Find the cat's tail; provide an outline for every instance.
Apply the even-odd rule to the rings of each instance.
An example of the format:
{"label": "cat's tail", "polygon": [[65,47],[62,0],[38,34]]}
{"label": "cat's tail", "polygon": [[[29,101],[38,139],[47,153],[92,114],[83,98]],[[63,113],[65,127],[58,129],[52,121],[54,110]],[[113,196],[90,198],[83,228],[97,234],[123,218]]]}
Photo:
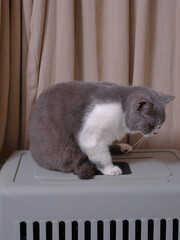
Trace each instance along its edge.
{"label": "cat's tail", "polygon": [[76,170],[76,173],[80,179],[92,179],[97,172],[97,168],[96,168],[95,164],[92,163],[88,160],[86,160],[86,161],[82,163],[83,164],[79,166],[78,170]]}

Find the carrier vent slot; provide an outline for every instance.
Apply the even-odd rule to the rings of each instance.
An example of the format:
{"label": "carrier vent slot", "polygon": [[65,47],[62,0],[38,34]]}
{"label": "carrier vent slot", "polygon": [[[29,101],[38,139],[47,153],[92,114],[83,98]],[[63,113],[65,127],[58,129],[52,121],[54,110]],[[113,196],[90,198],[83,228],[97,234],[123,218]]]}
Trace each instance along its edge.
{"label": "carrier vent slot", "polygon": [[39,226],[39,221],[38,223],[37,221],[33,223],[33,240],[40,240],[40,236],[39,231],[40,231]]}
{"label": "carrier vent slot", "polygon": [[72,240],[78,240],[78,222],[77,221],[73,221],[72,224]]}
{"label": "carrier vent slot", "polygon": [[110,240],[116,240],[116,221],[112,220],[111,222],[110,220]]}
{"label": "carrier vent slot", "polygon": [[99,240],[103,240],[103,232],[104,226],[103,225],[103,221],[98,221],[97,224],[97,239]]}
{"label": "carrier vent slot", "polygon": [[33,222],[29,221],[25,222],[25,221],[18,223],[19,234],[17,240],[26,240],[30,239],[35,240],[55,240],[53,239],[64,240],[68,239],[75,240],[93,240],[91,239],[104,240],[106,239],[111,240],[132,240],[130,239],[137,240],[180,240],[179,219],[167,219],[147,219],[139,220],[141,219],[133,220],[115,220],[83,221],[59,221],[42,221],[38,222],[38,221]]}
{"label": "carrier vent slot", "polygon": [[21,222],[20,225],[20,240],[25,240],[26,238],[26,237],[27,233],[26,235],[27,231],[26,222]]}
{"label": "carrier vent slot", "polygon": [[46,221],[46,239],[49,240],[53,240],[52,229],[52,222],[48,221],[47,223]]}
{"label": "carrier vent slot", "polygon": [[124,220],[123,223],[123,240],[128,240],[129,238],[129,221],[128,220]]}
{"label": "carrier vent slot", "polygon": [[89,221],[85,221],[84,226],[84,232],[85,240],[91,240],[91,222]]}
{"label": "carrier vent slot", "polygon": [[160,222],[160,240],[166,240],[166,220],[164,219],[163,218]]}
{"label": "carrier vent slot", "polygon": [[59,221],[59,240],[65,240],[65,222],[61,221],[60,223]]}
{"label": "carrier vent slot", "polygon": [[151,218],[149,221],[148,219],[148,240],[153,240],[154,230],[154,222]]}
{"label": "carrier vent slot", "polygon": [[179,230],[180,232],[179,227],[179,223],[178,219],[174,219],[173,222],[173,240],[180,240],[180,233]]}
{"label": "carrier vent slot", "polygon": [[141,240],[141,233],[142,235],[141,228],[141,221],[140,220],[136,220],[135,223],[135,240]]}

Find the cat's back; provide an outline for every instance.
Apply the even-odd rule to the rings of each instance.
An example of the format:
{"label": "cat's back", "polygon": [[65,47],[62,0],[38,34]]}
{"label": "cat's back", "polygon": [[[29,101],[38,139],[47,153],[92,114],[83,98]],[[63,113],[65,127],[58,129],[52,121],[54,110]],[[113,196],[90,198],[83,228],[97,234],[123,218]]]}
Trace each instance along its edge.
{"label": "cat's back", "polygon": [[78,108],[84,103],[83,105],[87,104],[95,90],[95,86],[91,84],[76,83],[72,82],[69,82],[65,83],[61,83],[51,86],[41,93],[34,106],[34,111],[42,110],[41,111],[46,109],[54,111],[59,108],[64,107],[68,108],[69,106],[72,111],[72,108]]}
{"label": "cat's back", "polygon": [[72,100],[73,98],[73,101],[77,99],[80,100],[84,97],[86,96],[86,98],[92,93],[94,89],[94,85],[90,84],[84,84],[79,82],[77,83],[72,82],[68,82],[66,83],[59,83],[49,87],[43,92],[42,92],[37,101],[36,103],[37,105],[39,101],[41,104],[45,101],[46,104],[51,102],[58,101],[63,101],[63,104],[68,103],[70,103]]}
{"label": "cat's back", "polygon": [[38,129],[44,131],[45,128],[55,128],[57,125],[68,128],[70,127],[78,130],[82,122],[84,115],[89,109],[92,105],[100,101],[103,101],[110,95],[112,84],[105,83],[87,82],[89,83],[81,82],[68,82],[66,83],[61,83],[53,85],[48,88],[40,95],[33,108],[31,116],[30,125],[30,134]]}
{"label": "cat's back", "polygon": [[51,86],[44,91],[39,97],[35,105],[35,109],[39,107],[42,111],[42,108],[52,108],[54,109],[57,105],[57,107],[61,105],[65,106],[70,107],[71,111],[74,108],[78,109],[79,108],[85,107],[93,102],[104,100],[111,100],[116,97],[115,91],[113,90],[117,89],[118,85],[109,83],[89,82],[85,82],[73,81],[75,82],[59,83],[52,86]]}

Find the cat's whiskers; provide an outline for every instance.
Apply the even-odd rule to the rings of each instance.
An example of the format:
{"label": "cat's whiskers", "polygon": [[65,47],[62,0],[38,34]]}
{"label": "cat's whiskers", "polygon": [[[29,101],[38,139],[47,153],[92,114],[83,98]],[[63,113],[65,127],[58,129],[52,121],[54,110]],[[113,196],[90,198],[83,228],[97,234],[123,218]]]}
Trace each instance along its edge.
{"label": "cat's whiskers", "polygon": [[150,137],[147,138],[148,144],[150,143]]}
{"label": "cat's whiskers", "polygon": [[142,151],[144,147],[146,142],[147,142],[148,138],[149,137],[144,137],[144,139],[142,141],[141,147],[141,151]]}
{"label": "cat's whiskers", "polygon": [[132,151],[135,146],[143,140],[144,136],[143,136],[129,149],[125,154],[125,155],[129,153],[131,151]]}
{"label": "cat's whiskers", "polygon": [[125,154],[126,155],[127,154],[135,148],[138,149],[142,148],[141,149],[141,151],[144,147],[146,142],[148,141],[149,143],[149,140],[150,136],[143,136],[131,147],[132,148],[128,150]]}
{"label": "cat's whiskers", "polygon": [[136,145],[135,149],[140,149],[144,141],[144,136],[141,141]]}
{"label": "cat's whiskers", "polygon": [[146,137],[143,137],[141,141],[136,145],[135,149],[138,150],[142,150],[143,147],[145,142],[146,142]]}

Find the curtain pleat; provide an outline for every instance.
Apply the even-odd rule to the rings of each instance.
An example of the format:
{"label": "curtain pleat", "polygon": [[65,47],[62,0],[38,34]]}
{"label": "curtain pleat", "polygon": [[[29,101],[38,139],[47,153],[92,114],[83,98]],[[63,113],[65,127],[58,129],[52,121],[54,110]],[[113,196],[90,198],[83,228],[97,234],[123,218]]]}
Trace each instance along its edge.
{"label": "curtain pleat", "polygon": [[[4,141],[6,129],[7,116],[8,106],[9,85],[9,71],[10,73],[9,64],[9,11],[8,13],[9,5],[8,1],[6,2],[2,2],[1,0],[1,25],[0,32],[1,30],[0,41],[0,73],[1,73],[0,90],[1,111],[0,118],[0,135],[1,133],[0,142],[0,149],[2,149]],[[7,25],[8,27],[5,26]]]}
{"label": "curtain pleat", "polygon": [[[132,39],[133,49],[134,54],[132,68],[133,70],[132,85],[144,85],[152,88],[156,90],[171,94],[176,96],[176,99],[166,107],[166,121],[163,125],[159,134],[149,139],[145,147],[152,148],[180,148],[179,142],[180,140],[180,129],[177,124],[177,120],[179,115],[179,109],[178,104],[180,104],[180,100],[178,92],[180,88],[180,83],[177,79],[179,78],[179,69],[178,65],[180,62],[179,50],[180,38],[179,25],[180,5],[180,1],[176,0],[175,1],[161,0],[156,1],[136,0],[133,5],[134,17],[133,25],[134,39]],[[130,136],[130,144],[133,145],[141,136],[135,135]]]}
{"label": "curtain pleat", "polygon": [[99,80],[98,71],[98,54],[97,50],[98,46],[97,47],[98,42],[97,35],[96,6],[96,0],[88,1],[82,1],[78,0],[75,4],[75,47],[76,45],[75,54],[75,64],[76,68],[75,73],[75,80],[92,81],[97,81]]}
{"label": "curtain pleat", "polygon": [[6,156],[13,151],[19,147],[20,125],[20,102],[21,96],[20,92],[21,84],[20,64],[21,48],[21,26],[20,11],[21,7],[20,0],[10,2],[1,0],[1,12],[0,45],[0,106],[1,110],[0,119],[0,149],[2,150],[0,156]]}
{"label": "curtain pleat", "polygon": [[[145,146],[149,148],[180,148],[179,144],[180,138],[180,129],[178,125],[180,98],[179,94],[180,84],[179,80],[180,72],[180,31],[179,27],[180,17],[180,0],[156,0],[82,0],[0,0],[0,102],[0,147],[1,155],[6,155],[18,148],[28,149],[28,125],[32,108],[37,98],[44,89],[53,84],[60,82],[76,80],[83,81],[105,81],[118,83],[122,85],[142,85],[150,87],[156,90],[175,95],[176,99],[171,103],[167,105],[167,119],[158,136],[153,137]],[[129,141],[132,145],[138,140],[140,136],[130,136]]]}

